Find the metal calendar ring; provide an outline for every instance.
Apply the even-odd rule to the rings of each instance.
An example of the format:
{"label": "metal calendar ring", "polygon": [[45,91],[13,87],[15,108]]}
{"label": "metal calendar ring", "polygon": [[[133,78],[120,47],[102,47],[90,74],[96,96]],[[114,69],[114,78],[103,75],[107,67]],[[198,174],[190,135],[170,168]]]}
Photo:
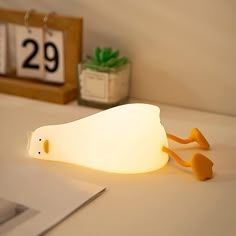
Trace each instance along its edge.
{"label": "metal calendar ring", "polygon": [[24,17],[24,24],[28,31],[28,32],[32,32],[31,31],[29,27],[29,18],[31,13],[35,12],[35,10],[33,9],[29,9],[26,13]]}
{"label": "metal calendar ring", "polygon": [[51,36],[52,36],[52,32],[49,30],[48,29],[48,23],[47,25],[48,21],[50,15],[54,15],[57,13],[53,11],[51,12],[48,13],[48,14],[44,16],[43,23],[43,27],[46,32]]}

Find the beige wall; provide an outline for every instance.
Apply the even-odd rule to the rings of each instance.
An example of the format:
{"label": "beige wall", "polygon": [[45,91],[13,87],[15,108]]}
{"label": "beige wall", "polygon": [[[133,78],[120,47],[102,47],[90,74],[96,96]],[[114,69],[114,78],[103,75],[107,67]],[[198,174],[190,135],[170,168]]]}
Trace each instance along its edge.
{"label": "beige wall", "polygon": [[127,0],[41,0],[34,1],[29,0],[0,0],[0,7],[6,7],[24,9],[34,8],[40,11],[47,12],[53,10],[61,14],[80,16],[84,17],[84,56],[91,53],[93,48],[98,45],[108,45],[119,48],[133,60],[132,89],[132,97],[158,102],[229,114],[236,115],[236,83],[235,62],[236,49],[235,32],[236,26],[233,21],[233,14],[236,10],[235,0],[147,0],[143,1]]}

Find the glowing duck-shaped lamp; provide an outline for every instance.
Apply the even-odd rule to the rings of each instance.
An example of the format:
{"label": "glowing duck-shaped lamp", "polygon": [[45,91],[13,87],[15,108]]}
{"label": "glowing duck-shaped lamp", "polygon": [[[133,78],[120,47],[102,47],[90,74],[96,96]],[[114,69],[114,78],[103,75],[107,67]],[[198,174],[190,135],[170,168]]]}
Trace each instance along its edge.
{"label": "glowing duck-shaped lamp", "polygon": [[191,136],[187,139],[182,139],[170,134],[166,134],[165,130],[160,121],[160,110],[157,106],[146,104],[129,104],[115,107],[76,121],[59,125],[44,126],[37,129],[31,134],[28,145],[28,152],[31,157],[39,159],[72,163],[99,170],[117,173],[129,173],[129,174],[150,172],[158,169],[166,165],[170,156],[183,166],[192,168],[195,174],[199,179],[204,180],[212,177],[212,169],[213,163],[207,158],[201,154],[197,153],[187,162],[182,160],[172,151],[168,147],[168,142],[167,137],[181,143],[188,143],[197,141],[203,149],[209,149],[209,144],[197,128],[192,129]]}

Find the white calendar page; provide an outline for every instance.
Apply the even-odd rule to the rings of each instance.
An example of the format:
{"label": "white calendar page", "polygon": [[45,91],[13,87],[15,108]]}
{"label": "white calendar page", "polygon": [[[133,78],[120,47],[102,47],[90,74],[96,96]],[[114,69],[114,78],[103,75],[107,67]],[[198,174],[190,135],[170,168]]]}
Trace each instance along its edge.
{"label": "white calendar page", "polygon": [[44,33],[42,28],[36,27],[32,27],[28,28],[24,26],[16,26],[16,69],[17,75],[22,77],[41,78],[41,79],[45,78],[44,59]]}
{"label": "white calendar page", "polygon": [[0,74],[5,74],[7,71],[7,25],[5,24],[1,24],[0,22]]}
{"label": "white calendar page", "polygon": [[48,81],[55,83],[64,83],[65,81],[64,63],[65,65],[64,58],[64,33],[61,31],[53,30],[49,29],[49,31],[45,31],[44,35],[45,61],[45,69],[46,71],[45,80]]}

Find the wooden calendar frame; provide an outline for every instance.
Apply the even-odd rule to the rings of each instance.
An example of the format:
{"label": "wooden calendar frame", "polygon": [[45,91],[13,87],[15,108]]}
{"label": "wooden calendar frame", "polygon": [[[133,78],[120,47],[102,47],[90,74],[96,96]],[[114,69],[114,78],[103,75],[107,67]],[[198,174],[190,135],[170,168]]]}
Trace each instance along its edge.
{"label": "wooden calendar frame", "polygon": [[[15,72],[4,75],[0,75],[0,92],[21,96],[57,103],[64,104],[76,98],[77,94],[78,65],[81,61],[82,51],[82,29],[83,25],[82,18],[63,16],[55,14],[50,16],[47,23],[48,27],[57,30],[64,31],[65,37],[65,44],[64,48],[65,54],[65,80],[64,84],[58,85],[42,82],[33,79],[18,77]],[[26,11],[13,10],[0,8],[0,23],[10,23],[20,25],[24,25],[24,18]],[[34,12],[30,15],[29,24],[30,26],[43,27],[43,19],[47,13],[40,13]]]}

